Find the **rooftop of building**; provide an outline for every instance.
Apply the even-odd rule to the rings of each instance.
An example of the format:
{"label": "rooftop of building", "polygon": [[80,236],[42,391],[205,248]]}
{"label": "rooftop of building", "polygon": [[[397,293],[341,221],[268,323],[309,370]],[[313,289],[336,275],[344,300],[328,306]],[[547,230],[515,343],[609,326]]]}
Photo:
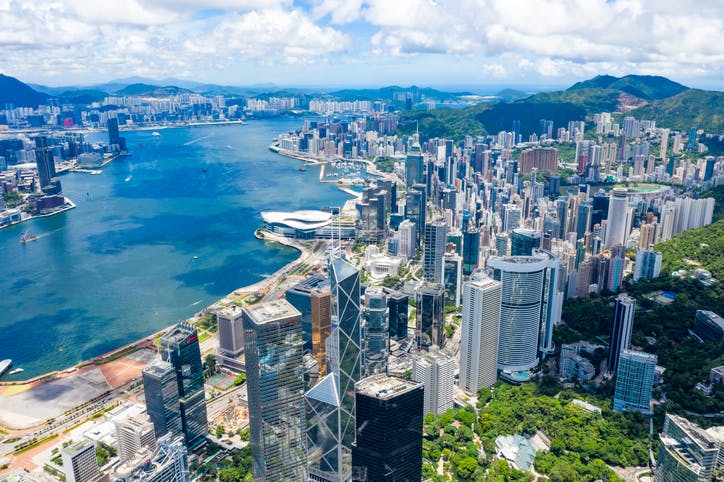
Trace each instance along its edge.
{"label": "rooftop of building", "polygon": [[429,364],[436,363],[440,364],[449,362],[454,360],[454,358],[442,351],[436,346],[432,346],[428,351],[424,352],[414,355],[418,363]]}
{"label": "rooftop of building", "polygon": [[325,276],[321,274],[315,274],[302,281],[301,281],[292,287],[291,290],[300,292],[309,293],[315,289],[321,289],[329,285],[329,279]]}
{"label": "rooftop of building", "polygon": [[366,378],[360,381],[354,386],[357,393],[382,400],[386,400],[421,387],[420,383],[395,377],[388,376],[383,374],[378,374]]}
{"label": "rooftop of building", "polygon": [[714,312],[706,310],[697,310],[697,312],[700,312],[706,316],[708,320],[719,326],[723,331],[724,329],[724,320],[721,316]]}
{"label": "rooftop of building", "polygon": [[290,303],[284,299],[271,301],[244,307],[244,310],[247,315],[255,324],[259,325],[285,319],[291,317],[300,317],[301,313]]}
{"label": "rooftop of building", "polygon": [[724,441],[724,426],[715,427],[705,430],[696,424],[683,417],[672,414],[665,415],[678,426],[686,432],[687,436],[699,446],[711,448],[719,441]]}
{"label": "rooftop of building", "polygon": [[192,325],[188,323],[184,322],[180,322],[173,327],[167,332],[163,335],[161,339],[162,343],[176,344],[185,341],[189,336],[197,334],[196,328]]}
{"label": "rooftop of building", "polygon": [[331,223],[333,215],[329,212],[323,211],[305,210],[291,212],[273,211],[261,212],[264,223],[284,225],[295,229],[306,230],[311,230],[323,227]]}
{"label": "rooftop of building", "polygon": [[641,351],[628,349],[623,349],[621,352],[621,357],[637,358],[641,361],[651,362],[655,365],[657,361],[657,356],[653,354]]}
{"label": "rooftop of building", "polygon": [[174,370],[173,366],[169,362],[158,360],[151,364],[150,364],[143,368],[143,372],[153,376],[160,377],[169,372],[173,372]]}
{"label": "rooftop of building", "polygon": [[234,319],[240,317],[242,313],[242,308],[234,304],[229,305],[221,307],[215,310],[216,315],[222,317],[230,319]]}
{"label": "rooftop of building", "polygon": [[71,444],[63,448],[62,452],[72,457],[88,449],[89,446],[94,447],[93,441],[88,439],[84,439]]}

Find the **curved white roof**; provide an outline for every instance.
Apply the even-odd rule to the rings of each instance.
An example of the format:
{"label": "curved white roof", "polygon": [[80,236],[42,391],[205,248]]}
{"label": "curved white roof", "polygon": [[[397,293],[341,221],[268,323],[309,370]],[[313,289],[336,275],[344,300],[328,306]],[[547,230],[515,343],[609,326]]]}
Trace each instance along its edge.
{"label": "curved white roof", "polygon": [[332,214],[328,212],[312,210],[301,210],[303,211],[286,212],[276,211],[262,212],[262,217],[265,222],[269,224],[275,224],[284,225],[294,229],[307,230],[317,229],[328,225],[332,219]]}

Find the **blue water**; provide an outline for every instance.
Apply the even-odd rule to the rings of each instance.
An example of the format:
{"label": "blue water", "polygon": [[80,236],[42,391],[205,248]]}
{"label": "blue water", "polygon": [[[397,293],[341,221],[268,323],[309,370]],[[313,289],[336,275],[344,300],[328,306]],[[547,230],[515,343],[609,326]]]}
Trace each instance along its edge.
{"label": "blue water", "polygon": [[[161,137],[153,137],[150,131],[124,132],[132,157],[121,158],[106,166],[102,175],[71,173],[61,177],[64,192],[78,207],[65,213],[0,230],[0,359],[9,358],[26,372],[2,380],[26,378],[71,365],[106,352],[186,318],[235,289],[261,280],[298,256],[295,250],[255,239],[253,233],[262,223],[260,211],[306,209],[340,205],[349,197],[331,184],[318,183],[318,167],[299,172],[299,161],[278,156],[266,148],[274,137],[301,124],[300,120],[276,119],[253,121],[245,126],[218,126],[160,130]],[[24,245],[18,241],[25,228],[39,238]]]}

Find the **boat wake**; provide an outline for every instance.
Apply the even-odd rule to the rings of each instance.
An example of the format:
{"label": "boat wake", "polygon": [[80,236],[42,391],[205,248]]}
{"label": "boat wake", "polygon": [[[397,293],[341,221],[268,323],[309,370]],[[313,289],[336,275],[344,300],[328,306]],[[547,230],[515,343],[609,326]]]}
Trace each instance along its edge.
{"label": "boat wake", "polygon": [[200,141],[208,138],[212,136],[208,135],[195,139],[194,139],[183,144],[183,146],[188,146]]}
{"label": "boat wake", "polygon": [[131,180],[133,176],[131,175],[127,176],[124,180],[126,182],[130,181]]}

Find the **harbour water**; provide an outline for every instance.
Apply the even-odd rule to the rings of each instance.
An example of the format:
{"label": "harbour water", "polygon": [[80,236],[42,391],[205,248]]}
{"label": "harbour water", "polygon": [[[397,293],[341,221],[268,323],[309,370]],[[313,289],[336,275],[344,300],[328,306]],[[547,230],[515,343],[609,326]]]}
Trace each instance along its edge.
{"label": "harbour water", "polygon": [[[13,376],[5,375],[2,380],[23,379],[67,367],[133,341],[187,317],[239,287],[255,283],[297,257],[298,253],[290,248],[265,243],[254,238],[254,230],[262,224],[260,211],[308,209],[342,205],[348,197],[332,184],[318,183],[319,167],[299,171],[300,161],[273,154],[266,147],[278,134],[300,126],[302,119],[272,119],[252,121],[247,125],[216,126],[159,130],[161,136],[153,136],[151,131],[123,132],[133,156],[118,159],[105,167],[102,175],[71,173],[61,177],[64,193],[78,205],[71,211],[0,230],[0,359],[9,358],[25,372]],[[38,238],[24,245],[18,240],[26,228]]]}

